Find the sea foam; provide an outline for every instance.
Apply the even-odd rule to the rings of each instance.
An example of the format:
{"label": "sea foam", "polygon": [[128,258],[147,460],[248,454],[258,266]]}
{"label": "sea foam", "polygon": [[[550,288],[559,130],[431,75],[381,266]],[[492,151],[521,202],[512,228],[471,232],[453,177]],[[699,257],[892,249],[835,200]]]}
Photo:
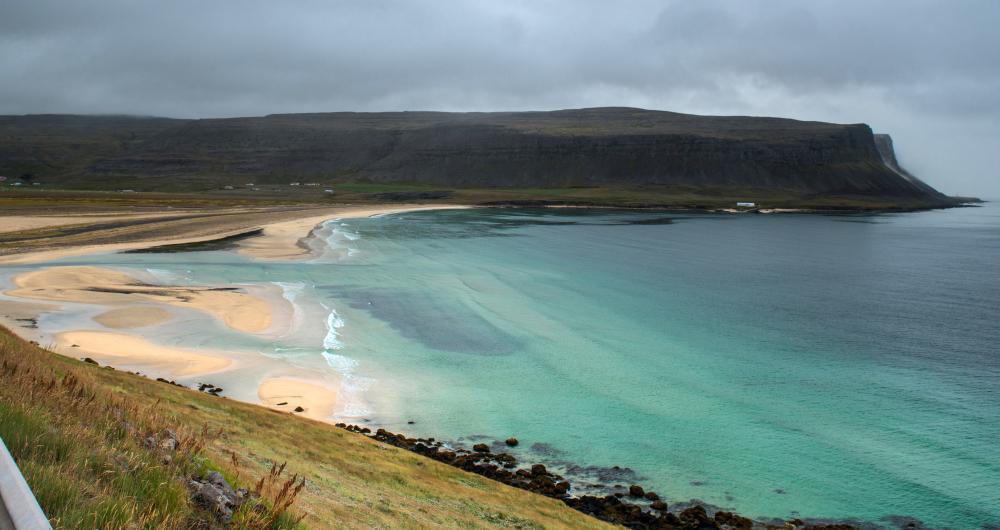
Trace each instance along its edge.
{"label": "sea foam", "polygon": [[323,307],[329,310],[327,321],[327,327],[328,331],[323,343],[324,350],[322,354],[328,365],[340,374],[341,378],[340,394],[341,398],[339,416],[344,417],[361,417],[371,413],[363,399],[363,394],[371,385],[373,381],[369,378],[358,376],[355,372],[359,361],[335,352],[345,347],[339,337],[339,331],[344,325],[344,321],[336,311],[324,304]]}
{"label": "sea foam", "polygon": [[326,247],[320,253],[320,259],[327,261],[339,261],[353,256],[358,253],[358,249],[350,244],[361,239],[361,235],[355,231],[352,231],[349,224],[341,222],[341,219],[333,219],[323,224],[321,230],[317,232],[318,238],[322,240]]}

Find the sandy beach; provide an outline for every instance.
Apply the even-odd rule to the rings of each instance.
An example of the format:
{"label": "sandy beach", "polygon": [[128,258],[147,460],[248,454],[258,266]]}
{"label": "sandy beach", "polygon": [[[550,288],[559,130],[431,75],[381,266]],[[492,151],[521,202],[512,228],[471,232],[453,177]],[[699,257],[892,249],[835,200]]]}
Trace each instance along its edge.
{"label": "sandy beach", "polygon": [[335,212],[288,221],[270,224],[263,227],[263,233],[259,236],[240,241],[238,245],[238,252],[259,260],[272,261],[291,260],[307,258],[311,252],[303,242],[320,224],[331,219],[340,218],[355,218],[423,210],[455,209],[468,208],[467,206],[451,205],[411,205],[395,207],[379,206],[355,207],[347,207]]}
{"label": "sandy beach", "polygon": [[14,232],[28,230],[36,230],[45,228],[60,227],[113,221],[134,220],[157,218],[176,217],[177,213],[150,213],[148,214],[124,214],[112,215],[90,214],[64,215],[52,215],[16,216],[0,215],[0,233]]}
{"label": "sandy beach", "polygon": [[188,286],[182,287],[161,286],[145,283],[134,277],[115,270],[89,266],[49,267],[19,275],[12,280],[16,288],[4,293],[10,296],[37,300],[105,305],[127,305],[137,302],[152,302],[200,310],[220,320],[233,329],[252,333],[263,332],[270,327],[272,316],[272,306],[261,298],[247,293],[245,288]]}
{"label": "sandy beach", "polygon": [[[3,300],[4,323],[23,337],[51,342],[55,351],[75,358],[90,357],[104,364],[173,379],[214,374],[233,369],[237,359],[246,360],[246,353],[167,347],[126,332],[168,323],[174,318],[171,307],[194,309],[217,319],[232,329],[246,333],[267,334],[284,325],[289,317],[279,304],[287,304],[271,286],[182,286],[160,285],[145,278],[109,268],[90,266],[55,266],[22,273],[12,278],[13,288],[3,293],[19,301]],[[365,217],[426,209],[465,208],[446,205],[400,205],[343,207],[282,212],[281,217],[294,217],[257,225],[245,223],[234,229],[232,223],[213,225],[218,231],[199,224],[197,236],[182,230],[174,237],[101,244],[70,245],[62,248],[0,256],[0,265],[42,262],[65,257],[211,240],[260,229],[262,234],[238,241],[235,251],[256,260],[277,261],[308,259],[311,251],[305,241],[319,225],[330,219]],[[277,367],[260,378],[256,394],[259,404],[322,421],[330,421],[337,408],[339,390],[331,380],[336,374],[311,374],[302,370],[283,370]],[[104,330],[66,329],[44,338],[33,324],[40,313],[63,310],[63,302],[104,306],[108,309],[92,318]],[[9,232],[90,222],[121,221],[123,216],[33,216],[8,225]],[[260,358],[261,367],[276,361]]]}
{"label": "sandy beach", "polygon": [[99,331],[67,331],[55,335],[55,348],[58,353],[77,358],[87,356],[93,358],[102,364],[157,374],[166,377],[184,377],[217,373],[232,366],[235,362],[223,353],[210,354],[204,351],[197,351],[161,346],[130,334]]}
{"label": "sandy beach", "polygon": [[54,237],[41,237],[8,249],[0,248],[0,265],[39,263],[69,257],[134,250],[159,246],[198,243],[242,234],[258,229],[263,231],[262,235],[239,242],[238,252],[253,258],[271,261],[301,259],[308,256],[308,248],[301,242],[319,224],[329,219],[363,217],[418,210],[468,208],[461,205],[405,205],[383,205],[320,207],[282,209],[259,209],[237,208],[212,212],[180,214],[175,211],[139,214],[61,216],[0,216],[10,222],[11,229],[0,232],[14,234],[18,231],[46,227],[57,227],[63,224],[93,224],[92,232],[82,229],[72,235]]}
{"label": "sandy beach", "polygon": [[[263,380],[258,389],[258,393],[261,403],[273,409],[289,412],[295,412],[303,416],[322,421],[328,421],[335,412],[339,393],[336,388],[329,386],[318,380],[311,380],[295,377],[271,377]],[[296,412],[297,407],[304,410]]]}
{"label": "sandy beach", "polygon": [[137,306],[109,310],[94,317],[94,321],[108,328],[123,329],[128,329],[152,326],[169,321],[172,317],[169,311],[157,306]]}

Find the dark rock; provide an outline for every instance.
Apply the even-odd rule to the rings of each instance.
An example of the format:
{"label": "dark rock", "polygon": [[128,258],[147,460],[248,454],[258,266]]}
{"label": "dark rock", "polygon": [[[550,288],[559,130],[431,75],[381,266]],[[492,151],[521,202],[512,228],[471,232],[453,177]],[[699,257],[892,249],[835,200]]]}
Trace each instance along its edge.
{"label": "dark rock", "polygon": [[93,359],[89,357],[82,358],[83,362],[96,365],[98,365],[100,364]]}
{"label": "dark rock", "polygon": [[192,492],[192,500],[197,504],[210,510],[218,517],[220,521],[228,523],[232,517],[233,511],[240,503],[243,497],[238,496],[236,491],[232,488],[220,473],[213,471],[202,478],[190,480],[188,485]]}
{"label": "dark rock", "polygon": [[679,516],[680,521],[685,525],[685,528],[690,527],[700,529],[715,528],[714,522],[708,517],[705,508],[699,505],[688,508],[681,512]]}
{"label": "dark rock", "polygon": [[654,500],[650,505],[651,508],[655,510],[664,511],[668,509],[668,505],[661,500]]}
{"label": "dark rock", "polygon": [[[276,406],[283,406],[288,404],[288,402],[279,402],[281,403],[277,403]],[[339,427],[339,424],[338,425]]]}
{"label": "dark rock", "polygon": [[727,526],[734,529],[751,529],[753,526],[753,521],[749,519],[730,512],[720,511],[715,514],[714,520],[718,524]]}
{"label": "dark rock", "polygon": [[489,453],[490,451],[490,447],[485,444],[479,443],[481,444],[476,444],[473,446],[473,450],[480,453]]}
{"label": "dark rock", "polygon": [[304,412],[305,410],[304,408],[300,406],[296,406],[294,410],[296,412]]}
{"label": "dark rock", "polygon": [[651,491],[646,491],[648,492],[645,492],[644,496],[647,500],[654,501],[659,500],[660,497],[655,492]]}
{"label": "dark rock", "polygon": [[169,429],[164,429],[161,433],[161,439],[159,443],[160,448],[167,451],[175,451],[179,446],[179,442],[175,432]]}
{"label": "dark rock", "polygon": [[505,442],[507,446],[513,447],[518,445],[519,443],[518,439],[514,437],[509,437]]}
{"label": "dark rock", "polygon": [[547,474],[547,468],[542,464],[535,464],[531,466],[531,470],[530,472],[531,476],[539,476]]}
{"label": "dark rock", "polygon": [[637,498],[642,497],[645,495],[644,489],[638,485],[631,485],[629,488],[629,496]]}

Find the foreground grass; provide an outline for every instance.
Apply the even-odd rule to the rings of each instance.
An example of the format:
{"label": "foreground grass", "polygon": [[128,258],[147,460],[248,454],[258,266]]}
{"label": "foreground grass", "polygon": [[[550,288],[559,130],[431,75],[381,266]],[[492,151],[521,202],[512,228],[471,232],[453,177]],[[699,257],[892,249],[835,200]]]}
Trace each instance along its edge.
{"label": "foreground grass", "polygon": [[[185,479],[218,469],[234,485],[253,489],[264,477],[260,508],[247,507],[234,515],[233,528],[429,528],[601,528],[607,525],[569,508],[558,501],[507,486],[325,424],[145,379],[128,373],[87,364],[42,350],[0,328],[0,432],[45,511],[57,528],[210,528],[219,526],[208,512],[190,501]],[[305,478],[304,487],[289,511],[276,510],[283,481],[271,479],[281,465]],[[177,432],[181,447],[168,462],[161,452],[144,449],[141,439],[166,428]]]}

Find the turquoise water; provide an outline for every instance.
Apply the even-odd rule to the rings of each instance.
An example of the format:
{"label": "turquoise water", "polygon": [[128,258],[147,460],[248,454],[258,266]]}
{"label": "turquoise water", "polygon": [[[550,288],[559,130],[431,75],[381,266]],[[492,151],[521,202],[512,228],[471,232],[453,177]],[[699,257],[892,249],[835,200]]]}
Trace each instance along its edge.
{"label": "turquoise water", "polygon": [[880,215],[724,215],[602,211],[484,210],[423,212],[327,223],[313,243],[322,256],[308,263],[256,263],[229,252],[118,255],[64,260],[152,270],[165,280],[183,283],[280,283],[297,306],[295,332],[276,338],[245,337],[208,322],[164,327],[157,339],[172,344],[244,348],[313,369],[339,372],[345,379],[345,399],[338,414],[398,431],[466,442],[519,437],[518,454],[568,470],[583,483],[642,484],[674,502],[697,499],[756,517],[854,518],[892,526],[889,516],[913,516],[934,527],[977,528],[1000,522],[1000,207]]}

